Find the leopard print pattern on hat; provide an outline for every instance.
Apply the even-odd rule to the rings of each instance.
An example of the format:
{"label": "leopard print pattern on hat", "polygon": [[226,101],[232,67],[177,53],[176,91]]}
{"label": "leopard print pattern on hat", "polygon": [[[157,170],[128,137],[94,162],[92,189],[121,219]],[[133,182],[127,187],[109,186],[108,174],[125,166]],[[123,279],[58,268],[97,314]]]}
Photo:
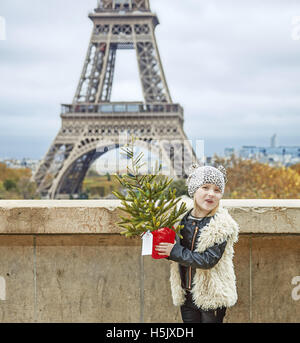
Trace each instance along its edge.
{"label": "leopard print pattern on hat", "polygon": [[194,169],[189,176],[187,180],[188,192],[189,195],[192,199],[194,195],[198,188],[205,184],[215,184],[220,190],[222,194],[224,194],[225,184],[227,181],[226,172],[225,167],[221,166],[217,168],[210,166],[204,166],[196,167],[196,169],[194,165]]}

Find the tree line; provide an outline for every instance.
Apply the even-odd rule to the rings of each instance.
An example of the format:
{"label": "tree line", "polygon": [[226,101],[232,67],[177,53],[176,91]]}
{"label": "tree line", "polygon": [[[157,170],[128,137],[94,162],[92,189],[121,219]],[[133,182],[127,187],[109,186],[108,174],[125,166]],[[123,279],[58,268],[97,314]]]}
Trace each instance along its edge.
{"label": "tree line", "polygon": [[[225,192],[223,198],[232,199],[296,199],[300,198],[300,163],[288,167],[282,166],[273,166],[253,160],[248,160],[242,159],[233,155],[229,158],[225,158],[214,155],[213,161],[215,166],[222,164],[227,170],[228,181],[225,188]],[[40,199],[35,182],[30,181],[33,172],[28,168],[22,168],[18,169],[10,168],[4,163],[0,163],[0,199]],[[108,174],[102,176],[98,176],[91,171],[85,177],[82,187],[82,192],[86,195],[85,199],[99,199],[108,195],[115,191],[120,191],[120,185]],[[176,196],[187,195],[186,179],[176,179],[170,185],[171,188],[176,188]]]}

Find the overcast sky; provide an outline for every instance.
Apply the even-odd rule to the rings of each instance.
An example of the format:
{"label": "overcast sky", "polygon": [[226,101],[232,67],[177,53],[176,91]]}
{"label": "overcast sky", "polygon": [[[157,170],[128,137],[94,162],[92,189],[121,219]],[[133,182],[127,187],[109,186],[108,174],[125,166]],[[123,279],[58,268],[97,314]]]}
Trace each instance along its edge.
{"label": "overcast sky", "polygon": [[[184,129],[190,140],[204,139],[205,144],[205,155],[223,154],[225,147],[239,148],[243,145],[269,146],[271,136],[276,132],[278,145],[300,145],[300,0],[150,0],[151,8],[158,16],[160,23],[156,30],[156,36],[166,77],[173,102],[183,105],[185,113]],[[82,68],[93,24],[87,16],[96,6],[97,0],[0,0],[0,16],[6,20],[6,40],[0,40],[0,157],[24,157],[43,158],[61,127],[60,104],[72,102]],[[137,65],[133,51],[118,52],[112,100],[143,100],[137,72]]]}

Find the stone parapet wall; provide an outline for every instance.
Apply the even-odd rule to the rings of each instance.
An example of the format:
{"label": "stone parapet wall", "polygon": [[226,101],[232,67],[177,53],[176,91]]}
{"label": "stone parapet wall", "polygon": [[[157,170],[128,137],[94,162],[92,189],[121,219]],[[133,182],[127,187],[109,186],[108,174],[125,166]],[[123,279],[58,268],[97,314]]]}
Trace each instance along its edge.
{"label": "stone parapet wall", "polygon": [[[122,212],[116,208],[121,205],[119,200],[29,200],[0,200],[0,322],[181,322],[180,310],[172,305],[169,281],[169,260],[154,260],[149,256],[141,257],[141,241],[139,237],[129,239],[120,235],[117,223]],[[225,322],[300,322],[300,316],[300,245],[300,200],[225,200],[221,202],[229,211],[241,228],[239,240],[235,247],[234,263],[236,271],[239,300],[235,307],[228,309]]]}

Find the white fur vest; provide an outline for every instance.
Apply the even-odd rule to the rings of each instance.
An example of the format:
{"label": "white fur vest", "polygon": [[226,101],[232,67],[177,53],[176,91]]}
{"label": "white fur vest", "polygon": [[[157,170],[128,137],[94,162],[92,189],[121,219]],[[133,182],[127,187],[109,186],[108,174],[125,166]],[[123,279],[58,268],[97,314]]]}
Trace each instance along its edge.
{"label": "white fur vest", "polygon": [[[213,309],[224,306],[229,307],[233,306],[237,300],[236,280],[234,271],[233,260],[234,251],[233,246],[238,239],[239,226],[228,212],[229,211],[220,205],[215,215],[205,227],[203,227],[196,243],[194,251],[201,253],[216,243],[221,243],[227,239],[227,242],[224,253],[216,265],[210,269],[203,269],[197,268],[194,277],[191,291],[194,303],[200,308],[204,310]],[[179,269],[179,264],[171,260],[170,280],[173,303],[176,307],[184,304],[186,291],[181,287],[181,279]],[[189,202],[188,209],[193,208],[193,203]],[[181,222],[179,221],[176,226]]]}

